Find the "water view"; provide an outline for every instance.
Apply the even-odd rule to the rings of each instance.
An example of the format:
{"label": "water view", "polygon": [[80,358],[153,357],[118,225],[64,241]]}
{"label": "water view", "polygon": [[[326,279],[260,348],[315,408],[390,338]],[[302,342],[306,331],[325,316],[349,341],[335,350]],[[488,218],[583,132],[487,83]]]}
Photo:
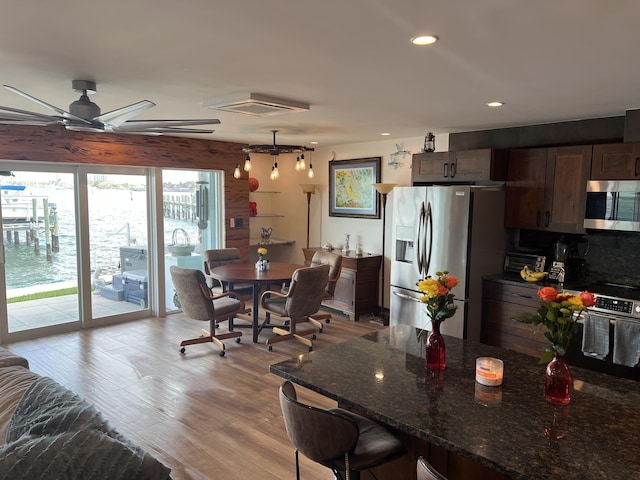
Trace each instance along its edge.
{"label": "water view", "polygon": [[[7,289],[62,282],[77,279],[77,257],[73,192],[72,188],[38,187],[29,187],[25,193],[35,196],[45,196],[56,205],[59,228],[59,252],[53,252],[51,262],[46,257],[44,232],[40,230],[40,255],[35,255],[33,245],[27,247],[24,232],[20,232],[20,244],[16,245],[11,241],[5,240]],[[142,190],[114,189],[90,187],[89,192],[91,263],[93,269],[98,268],[105,273],[120,272],[120,247],[133,246],[147,247],[146,192]],[[173,231],[178,228],[184,229],[190,237],[191,243],[198,243],[198,229],[196,221],[180,220],[165,218],[164,238],[166,246],[171,243]]]}

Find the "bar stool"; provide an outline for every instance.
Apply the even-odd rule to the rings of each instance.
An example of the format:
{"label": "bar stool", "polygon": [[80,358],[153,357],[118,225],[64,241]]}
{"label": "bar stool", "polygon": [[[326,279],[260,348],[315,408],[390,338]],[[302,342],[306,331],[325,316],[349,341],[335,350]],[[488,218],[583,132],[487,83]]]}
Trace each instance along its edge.
{"label": "bar stool", "polygon": [[[280,402],[287,434],[295,448],[296,466],[296,479],[300,479],[298,452],[332,470],[337,479],[360,480],[360,472],[388,462],[402,456],[406,451],[401,442],[389,431],[374,421],[343,409],[321,409],[298,402],[295,388],[291,382],[285,381],[280,388]],[[375,474],[369,471],[375,479]]]}

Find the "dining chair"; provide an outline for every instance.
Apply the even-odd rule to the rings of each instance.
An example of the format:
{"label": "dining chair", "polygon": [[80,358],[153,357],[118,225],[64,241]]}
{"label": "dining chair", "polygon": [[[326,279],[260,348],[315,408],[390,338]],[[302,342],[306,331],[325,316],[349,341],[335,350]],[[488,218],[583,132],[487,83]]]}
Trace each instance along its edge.
{"label": "dining chair", "polygon": [[448,480],[439,473],[421,456],[417,459],[417,480]]}
{"label": "dining chair", "polygon": [[[212,277],[211,272],[216,267],[229,264],[235,264],[242,263],[239,249],[235,248],[223,248],[221,249],[211,249],[205,250],[203,258],[204,260],[204,273],[213,292],[217,294],[223,293],[228,290],[228,286],[226,282],[222,282]],[[253,285],[248,283],[238,283],[233,285],[233,291],[243,296],[252,295],[253,289]]]}
{"label": "dining chair", "polygon": [[326,410],[298,402],[294,385],[286,380],[280,387],[279,399],[286,431],[289,438],[295,448],[296,470],[296,479],[300,480],[299,453],[314,461],[331,469],[337,479],[359,480],[361,471],[368,470],[371,477],[376,478],[370,469],[393,460],[407,453],[399,439],[377,422],[340,408]]}
{"label": "dining chair", "polygon": [[[181,267],[174,265],[170,267],[170,274],[183,311],[189,318],[196,320],[209,321],[209,330],[201,330],[201,337],[182,341],[180,352],[184,354],[186,345],[212,342],[220,348],[219,356],[225,356],[225,345],[222,340],[230,338],[236,338],[236,342],[240,343],[241,332],[233,330],[233,316],[245,310],[244,301],[234,292],[227,292],[217,295],[212,292],[207,284],[205,276],[200,270]],[[215,334],[217,324],[225,321],[229,322],[229,333]]]}
{"label": "dining chair", "polygon": [[[330,266],[329,277],[323,298],[324,301],[333,299],[337,282],[340,277],[342,268],[342,255],[337,254],[329,251],[319,250],[314,253],[309,266],[316,266],[325,264]],[[323,333],[323,326],[321,322],[323,319],[326,323],[330,323],[332,316],[330,313],[321,313],[317,312],[309,317],[309,322],[319,328],[319,332]]]}
{"label": "dining chair", "polygon": [[267,339],[268,350],[272,351],[272,344],[287,340],[295,340],[308,346],[311,352],[313,345],[312,340],[304,337],[311,334],[314,339],[316,329],[298,330],[298,324],[308,322],[310,315],[315,314],[319,309],[324,296],[330,268],[327,264],[314,267],[303,267],[294,271],[288,291],[285,295],[280,291],[270,290],[264,291],[260,297],[260,305],[265,310],[267,323],[270,323],[273,316],[279,317],[288,329],[273,326],[273,331],[277,336]]}

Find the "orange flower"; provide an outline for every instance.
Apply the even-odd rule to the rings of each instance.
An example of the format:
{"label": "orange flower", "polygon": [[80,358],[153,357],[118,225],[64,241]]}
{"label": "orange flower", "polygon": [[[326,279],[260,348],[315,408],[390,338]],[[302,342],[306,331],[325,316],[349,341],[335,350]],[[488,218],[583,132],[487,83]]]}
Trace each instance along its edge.
{"label": "orange flower", "polygon": [[458,280],[456,277],[452,276],[446,276],[445,278],[444,276],[445,286],[450,290],[453,288],[458,285]]}
{"label": "orange flower", "polygon": [[555,302],[558,296],[558,292],[555,288],[551,287],[544,287],[540,289],[539,289],[537,293],[539,297],[542,301],[549,302]]}
{"label": "orange flower", "polygon": [[582,302],[585,307],[590,307],[594,305],[595,303],[595,295],[587,291],[583,291],[582,293],[581,291],[580,297],[582,298]]}

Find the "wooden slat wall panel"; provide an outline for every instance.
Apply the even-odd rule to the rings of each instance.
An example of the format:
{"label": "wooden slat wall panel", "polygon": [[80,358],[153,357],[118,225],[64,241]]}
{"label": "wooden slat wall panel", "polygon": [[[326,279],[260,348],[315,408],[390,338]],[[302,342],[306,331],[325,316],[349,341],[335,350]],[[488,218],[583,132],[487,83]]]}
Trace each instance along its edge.
{"label": "wooden slat wall panel", "polygon": [[[242,164],[244,160],[241,144],[211,140],[177,137],[90,133],[70,131],[61,126],[38,127],[28,126],[0,125],[0,159],[79,164],[134,166],[224,171],[225,197],[225,246],[240,248],[242,258],[249,259],[249,219],[248,210],[249,192],[246,178],[235,180],[232,175],[236,163]],[[230,217],[242,221],[242,227],[230,229]]]}

